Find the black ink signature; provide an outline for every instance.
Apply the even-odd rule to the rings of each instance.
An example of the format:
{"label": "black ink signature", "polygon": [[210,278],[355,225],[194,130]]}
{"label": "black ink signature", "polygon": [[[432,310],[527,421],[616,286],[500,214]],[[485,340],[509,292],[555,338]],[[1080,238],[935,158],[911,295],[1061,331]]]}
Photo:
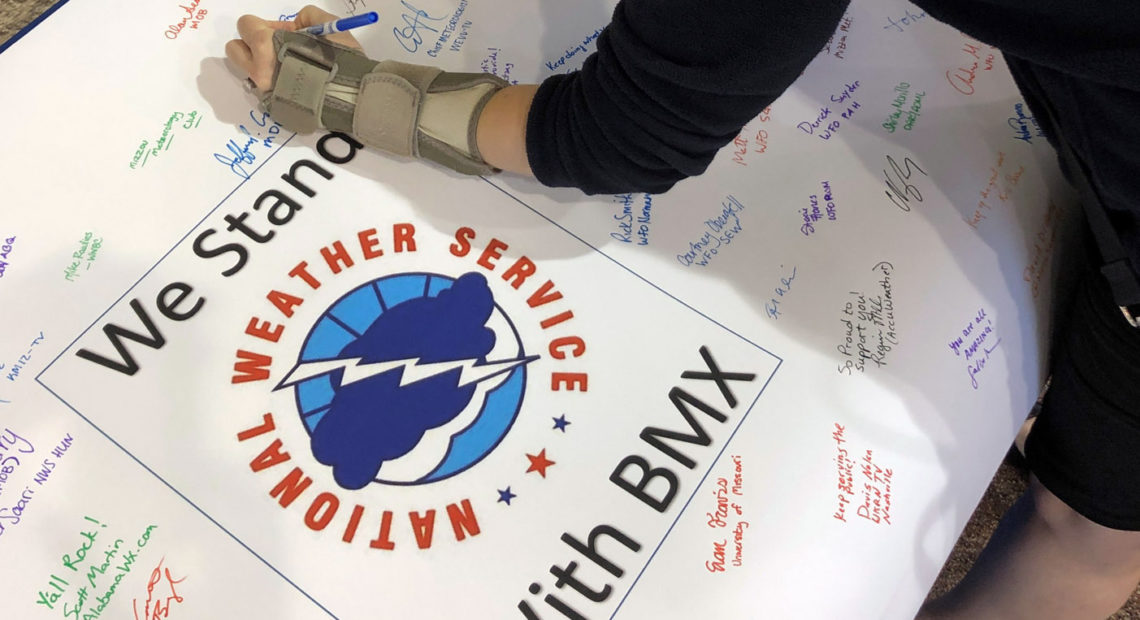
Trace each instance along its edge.
{"label": "black ink signature", "polygon": [[[923,175],[928,176],[926,172],[908,157],[904,158],[905,172],[891,156],[887,156],[887,161],[896,177],[894,181],[884,168],[883,172],[888,189],[884,192],[898,208],[904,211],[911,211],[910,202],[912,198],[917,202],[922,202],[923,198],[921,193],[915,185],[907,183],[913,174],[912,167]],[[895,182],[902,184],[902,190]]]}

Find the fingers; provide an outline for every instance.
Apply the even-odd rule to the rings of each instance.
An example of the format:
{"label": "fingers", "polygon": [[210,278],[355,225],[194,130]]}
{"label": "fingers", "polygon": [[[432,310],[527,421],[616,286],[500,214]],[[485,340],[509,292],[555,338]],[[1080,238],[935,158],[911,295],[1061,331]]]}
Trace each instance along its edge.
{"label": "fingers", "polygon": [[259,89],[266,91],[271,89],[277,62],[272,41],[273,31],[280,29],[290,29],[294,27],[291,22],[282,22],[268,21],[253,15],[244,15],[237,21],[237,27],[241,40],[232,41],[226,46],[227,56],[236,64],[246,70]]}
{"label": "fingers", "polygon": [[[299,29],[321,24],[339,19],[339,16],[331,13],[312,5],[307,5],[298,12],[295,20],[296,28]],[[335,43],[356,49],[362,49],[362,47],[353,35],[349,33],[338,33],[336,34],[327,36],[326,39]]]}
{"label": "fingers", "polygon": [[267,21],[265,25],[274,30],[278,30],[295,31],[298,27],[295,21]]}
{"label": "fingers", "polygon": [[[292,31],[338,19],[337,16],[312,5],[308,5],[299,11],[294,21],[269,21],[253,15],[244,15],[237,20],[237,28],[240,38],[228,42],[225,47],[226,57],[245,72],[261,91],[267,91],[272,89],[277,62],[273,44],[273,33],[277,30]],[[339,33],[326,38],[329,40],[356,49],[361,49],[359,42],[349,33]]]}
{"label": "fingers", "polygon": [[295,19],[295,23],[301,28],[317,25],[338,19],[338,16],[313,5],[307,5],[299,11]]}
{"label": "fingers", "polygon": [[254,71],[253,59],[252,54],[248,46],[242,40],[237,39],[227,42],[225,48],[225,54],[230,61],[248,75]]}

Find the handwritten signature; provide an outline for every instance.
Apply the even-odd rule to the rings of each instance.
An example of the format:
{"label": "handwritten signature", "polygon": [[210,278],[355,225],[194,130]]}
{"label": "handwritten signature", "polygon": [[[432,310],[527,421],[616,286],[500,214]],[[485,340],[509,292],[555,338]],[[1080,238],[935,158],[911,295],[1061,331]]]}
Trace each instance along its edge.
{"label": "handwritten signature", "polygon": [[[171,576],[170,569],[162,566],[163,558],[152,572],[147,584],[147,597],[144,604],[142,617],[139,614],[138,599],[133,599],[132,604],[135,620],[155,620],[168,617],[173,605],[184,601],[184,597],[180,596],[174,586],[185,581],[186,577],[175,579]],[[169,589],[170,594],[159,599],[155,599],[155,588],[162,584],[161,591],[164,595],[166,589]]]}
{"label": "handwritten signature", "polygon": [[728,195],[722,203],[722,212],[715,218],[704,221],[707,230],[698,240],[689,242],[689,250],[683,254],[677,254],[676,259],[684,266],[689,267],[695,265],[706,267],[722,246],[729,245],[742,231],[743,226],[738,215],[745,208],[734,196]]}
{"label": "handwritten signature", "polygon": [[346,5],[346,10],[351,14],[355,15],[358,8],[361,7],[367,8],[367,6],[363,0],[344,0],[344,4]]}
{"label": "handwritten signature", "polygon": [[908,183],[915,169],[925,176],[929,175],[909,157],[904,158],[904,167],[899,165],[891,156],[886,156],[887,161],[896,178],[892,179],[890,175],[884,168],[883,172],[888,189],[883,191],[899,209],[910,212],[910,200],[913,199],[917,202],[923,202],[923,197],[916,185]]}
{"label": "handwritten signature", "polygon": [[[1015,138],[1023,141],[1027,143],[1032,143],[1032,137],[1044,137],[1044,134],[1037,121],[1034,117],[1027,115],[1024,110],[1024,104],[1016,103],[1014,109],[1017,116],[1008,118],[1007,123],[1009,127],[1015,130],[1016,134]],[[1030,124],[1033,126],[1036,136],[1032,135],[1029,128]]]}
{"label": "handwritten signature", "polygon": [[208,12],[206,9],[198,9],[201,0],[194,0],[188,5],[178,5],[187,14],[178,23],[169,25],[168,29],[164,33],[165,37],[172,40],[177,38],[182,30],[189,26],[190,29],[198,29],[198,25],[206,16]]}
{"label": "handwritten signature", "polygon": [[790,275],[780,278],[780,286],[773,289],[777,297],[770,298],[765,304],[765,309],[768,316],[774,319],[778,319],[781,314],[779,307],[781,300],[776,298],[782,298],[790,292],[792,283],[796,276],[796,267],[793,265]]}
{"label": "handwritten signature", "polygon": [[401,0],[401,4],[412,13],[402,13],[401,18],[405,25],[404,28],[394,27],[393,32],[401,46],[410,53],[415,53],[423,42],[423,38],[418,29],[422,28],[438,34],[439,30],[421,21],[421,18],[427,21],[442,21],[445,17],[432,17],[424,11],[416,8],[406,0]]}
{"label": "handwritten signature", "polygon": [[243,145],[232,139],[228,141],[226,147],[228,155],[214,153],[215,159],[220,163],[227,166],[230,170],[243,179],[249,179],[251,174],[244,166],[254,163],[257,157],[251,148],[259,143],[266,148],[273,148],[276,137],[280,134],[281,125],[273,121],[271,125],[268,113],[262,112],[259,119],[251,109],[250,116],[252,121],[259,127],[264,128],[268,135],[263,138],[261,131],[257,130],[257,136],[252,135],[246,125],[239,125],[238,129],[247,137]]}
{"label": "handwritten signature", "polygon": [[[984,50],[981,44],[972,40],[964,44],[961,50],[974,60],[956,67],[945,72],[947,80],[952,87],[960,93],[968,96],[973,95],[976,91],[974,84],[979,70],[990,71],[994,68],[995,55]],[[994,49],[991,45],[989,49]]]}
{"label": "handwritten signature", "polygon": [[4,243],[0,248],[0,258],[5,260],[0,260],[0,277],[2,277],[8,265],[7,259],[13,248],[14,241],[16,240],[16,236],[13,236],[6,239]]}

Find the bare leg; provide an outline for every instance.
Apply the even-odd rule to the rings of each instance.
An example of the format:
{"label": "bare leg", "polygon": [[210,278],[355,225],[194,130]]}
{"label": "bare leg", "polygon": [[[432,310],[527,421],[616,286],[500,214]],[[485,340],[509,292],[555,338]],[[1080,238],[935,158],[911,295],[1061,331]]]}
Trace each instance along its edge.
{"label": "bare leg", "polygon": [[1092,522],[1075,512],[1032,477],[1027,491],[1005,515],[981,556],[960,584],[944,596],[924,606],[917,620],[981,619],[1007,620],[1102,620],[1118,609],[1128,598],[1140,579],[1140,533],[1110,529]]}

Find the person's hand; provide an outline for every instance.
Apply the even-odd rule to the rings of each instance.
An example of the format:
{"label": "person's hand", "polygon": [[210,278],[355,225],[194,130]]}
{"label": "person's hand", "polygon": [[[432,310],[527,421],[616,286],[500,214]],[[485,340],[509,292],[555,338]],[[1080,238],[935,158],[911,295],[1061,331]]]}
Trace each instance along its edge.
{"label": "person's hand", "polygon": [[[502,168],[529,172],[523,149],[523,131],[533,89],[513,95],[504,79],[487,73],[444,72],[440,67],[411,64],[389,59],[376,61],[364,54],[358,41],[346,32],[324,37],[298,31],[335,20],[336,16],[311,5],[304,7],[293,22],[269,21],[247,14],[236,22],[241,39],[226,43],[226,56],[250,77],[248,82],[261,91],[259,107],[284,128],[305,135],[320,129],[348,135],[364,145],[401,156],[428,159],[463,174],[492,174]],[[504,102],[514,102],[510,133],[495,130],[502,122],[480,123],[485,106],[490,119],[503,118]],[[500,135],[506,135],[514,158],[521,160],[521,165],[506,159],[498,166],[500,154],[496,144]],[[480,143],[486,142],[494,160],[486,160],[480,152]],[[507,91],[507,96],[497,97],[500,91]]]}
{"label": "person's hand", "polygon": [[[224,49],[230,61],[246,72],[260,91],[266,92],[272,89],[278,63],[274,49],[272,38],[274,30],[293,31],[339,19],[337,16],[309,4],[301,10],[293,21],[273,21],[265,20],[253,15],[243,15],[237,22],[238,32],[241,38],[229,41]],[[352,34],[343,32],[323,37],[330,41],[359,50],[361,46]]]}

